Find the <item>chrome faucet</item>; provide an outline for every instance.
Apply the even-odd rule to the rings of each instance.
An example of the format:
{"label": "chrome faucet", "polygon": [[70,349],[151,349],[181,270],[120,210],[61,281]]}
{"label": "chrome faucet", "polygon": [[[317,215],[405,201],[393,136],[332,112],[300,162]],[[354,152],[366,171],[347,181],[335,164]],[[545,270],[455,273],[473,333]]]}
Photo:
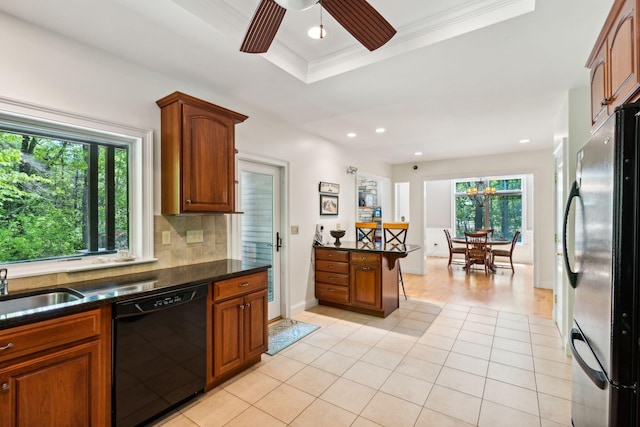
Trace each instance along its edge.
{"label": "chrome faucet", "polygon": [[8,295],[9,291],[8,287],[7,270],[6,268],[2,268],[1,270],[0,268],[0,296],[7,295]]}

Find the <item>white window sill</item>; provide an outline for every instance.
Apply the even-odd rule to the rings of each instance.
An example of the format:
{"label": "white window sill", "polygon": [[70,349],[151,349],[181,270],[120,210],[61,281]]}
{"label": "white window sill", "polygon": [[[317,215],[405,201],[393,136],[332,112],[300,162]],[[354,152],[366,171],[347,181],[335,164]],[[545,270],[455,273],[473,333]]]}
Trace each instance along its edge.
{"label": "white window sill", "polygon": [[29,277],[60,273],[67,273],[96,270],[157,262],[157,258],[133,259],[134,260],[121,261],[116,257],[89,257],[87,258],[79,258],[54,261],[4,265],[3,267],[8,269],[8,279],[17,278],[25,278]]}

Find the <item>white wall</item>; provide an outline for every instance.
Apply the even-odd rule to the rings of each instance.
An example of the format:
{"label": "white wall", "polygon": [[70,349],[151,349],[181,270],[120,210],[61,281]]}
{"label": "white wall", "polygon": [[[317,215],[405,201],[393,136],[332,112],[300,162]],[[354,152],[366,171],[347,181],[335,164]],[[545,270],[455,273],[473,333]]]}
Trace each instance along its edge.
{"label": "white wall", "polygon": [[[463,177],[492,176],[496,175],[533,174],[533,215],[533,232],[534,286],[544,288],[553,288],[554,248],[553,183],[553,164],[552,149],[539,151],[499,155],[481,156],[398,165],[392,166],[394,182],[410,181],[411,185],[411,209],[412,226],[409,231],[408,242],[417,242],[423,240],[422,232],[428,227],[424,220],[426,207],[422,204],[424,181],[445,180]],[[411,253],[403,262],[403,271],[424,271],[424,253]],[[432,251],[427,240],[426,254]],[[418,166],[417,170],[412,169],[414,164]],[[427,205],[429,200],[427,195]]]}
{"label": "white wall", "polygon": [[[316,223],[323,223],[328,231],[339,221],[343,228],[352,228],[355,220],[356,192],[354,175],[346,175],[346,166],[366,167],[368,172],[381,176],[390,176],[390,167],[384,163],[369,159],[361,153],[344,151],[330,142],[296,130],[264,111],[257,110],[224,95],[224,90],[196,86],[186,81],[180,81],[81,44],[0,13],[0,27],[3,35],[0,39],[0,50],[3,54],[4,64],[0,69],[0,96],[94,118],[154,131],[154,203],[156,214],[160,208],[160,148],[159,143],[160,111],[154,101],[178,90],[250,116],[248,120],[236,128],[236,145],[240,152],[263,155],[289,165],[288,225],[299,225],[300,235],[285,236],[288,252],[289,306],[299,309],[314,302],[311,263],[311,247]],[[321,180],[340,184],[340,212],[338,217],[324,218],[319,217],[318,184]]]}

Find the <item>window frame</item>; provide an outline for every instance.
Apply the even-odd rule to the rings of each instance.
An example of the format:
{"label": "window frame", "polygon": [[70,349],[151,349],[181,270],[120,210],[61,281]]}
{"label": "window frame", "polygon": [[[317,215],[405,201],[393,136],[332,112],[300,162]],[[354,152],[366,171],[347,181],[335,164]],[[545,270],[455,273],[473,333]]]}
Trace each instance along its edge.
{"label": "window frame", "polygon": [[[457,183],[464,183],[472,181],[482,181],[489,182],[493,180],[497,180],[520,179],[522,184],[521,190],[502,190],[497,193],[502,195],[517,194],[521,194],[522,211],[520,232],[521,230],[520,241],[515,244],[520,245],[527,244],[526,239],[526,233],[524,232],[527,222],[527,215],[528,209],[527,205],[528,195],[528,178],[526,174],[513,174],[509,175],[487,176],[480,177],[456,178],[451,180],[451,192],[452,196],[451,201],[451,224],[456,225],[456,198],[460,195],[466,197],[466,193],[458,192],[456,191]],[[455,231],[455,225],[451,228]]]}
{"label": "window frame", "polygon": [[[129,158],[129,250],[137,258],[126,265],[154,262],[154,222],[153,199],[153,131],[133,127],[39,106],[0,97],[0,121],[4,124],[37,129],[39,133],[70,136],[79,140],[91,141],[95,140],[127,146]],[[62,258],[53,260],[30,261],[2,264],[8,271],[9,278],[16,278],[58,273],[92,270],[123,265],[117,261],[117,254],[107,255]]]}

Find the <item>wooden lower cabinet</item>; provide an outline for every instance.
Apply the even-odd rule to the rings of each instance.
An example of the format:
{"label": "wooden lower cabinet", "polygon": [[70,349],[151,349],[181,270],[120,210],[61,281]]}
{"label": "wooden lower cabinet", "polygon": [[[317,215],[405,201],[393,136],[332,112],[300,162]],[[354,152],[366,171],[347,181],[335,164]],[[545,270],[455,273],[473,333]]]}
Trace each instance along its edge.
{"label": "wooden lower cabinet", "polygon": [[[110,425],[110,376],[110,306],[105,308],[0,331],[0,348],[13,344],[0,354],[0,426],[7,427],[36,426],[44,425],[77,427]],[[70,325],[81,326],[76,330],[68,330]],[[29,345],[33,345],[34,353],[27,352]]]}
{"label": "wooden lower cabinet", "polygon": [[212,349],[210,353],[207,383],[207,389],[209,389],[261,360],[261,354],[268,350],[268,319],[267,272],[265,272],[214,283],[210,299]]}
{"label": "wooden lower cabinet", "polygon": [[387,316],[399,306],[398,275],[397,264],[391,266],[388,256],[382,252],[339,249],[322,248],[315,248],[315,295],[321,304],[383,317]]}

